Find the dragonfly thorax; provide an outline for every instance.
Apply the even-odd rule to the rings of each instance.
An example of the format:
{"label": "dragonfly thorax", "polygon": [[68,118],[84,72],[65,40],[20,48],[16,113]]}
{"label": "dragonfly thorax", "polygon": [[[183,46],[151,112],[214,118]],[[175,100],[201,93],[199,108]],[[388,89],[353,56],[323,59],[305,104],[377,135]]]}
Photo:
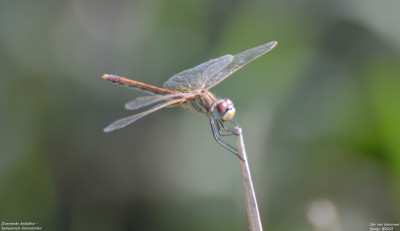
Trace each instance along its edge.
{"label": "dragonfly thorax", "polygon": [[216,103],[216,104],[214,108],[214,117],[221,120],[225,121],[229,121],[230,120],[234,117],[235,113],[235,108],[232,101],[229,99],[223,99]]}

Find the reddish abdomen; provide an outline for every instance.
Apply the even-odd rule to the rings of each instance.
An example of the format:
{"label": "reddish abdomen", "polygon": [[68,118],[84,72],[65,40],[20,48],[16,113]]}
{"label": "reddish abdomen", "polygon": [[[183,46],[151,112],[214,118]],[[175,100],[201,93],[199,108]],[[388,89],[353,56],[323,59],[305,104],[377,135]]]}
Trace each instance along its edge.
{"label": "reddish abdomen", "polygon": [[106,74],[101,77],[103,78],[114,83],[132,88],[138,89],[147,92],[154,94],[159,94],[164,95],[168,94],[177,93],[178,92],[162,88],[157,87],[143,83],[136,81],[113,75]]}

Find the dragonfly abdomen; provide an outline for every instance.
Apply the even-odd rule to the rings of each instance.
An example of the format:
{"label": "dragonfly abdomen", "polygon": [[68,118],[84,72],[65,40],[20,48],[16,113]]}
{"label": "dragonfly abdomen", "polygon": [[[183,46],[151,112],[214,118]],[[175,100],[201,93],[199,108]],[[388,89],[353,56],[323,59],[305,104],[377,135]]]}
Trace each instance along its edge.
{"label": "dragonfly abdomen", "polygon": [[101,77],[116,84],[117,84],[144,91],[148,93],[165,95],[167,94],[171,94],[176,93],[178,92],[174,91],[157,87],[143,83],[136,81],[117,76],[115,75],[105,74]]}

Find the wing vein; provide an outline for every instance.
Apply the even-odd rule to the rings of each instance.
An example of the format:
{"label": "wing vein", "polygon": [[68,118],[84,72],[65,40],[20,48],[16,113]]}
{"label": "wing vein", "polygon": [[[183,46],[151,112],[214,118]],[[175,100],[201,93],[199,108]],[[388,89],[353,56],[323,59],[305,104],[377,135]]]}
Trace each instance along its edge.
{"label": "wing vein", "polygon": [[176,99],[165,102],[157,105],[153,107],[146,111],[127,117],[118,120],[112,123],[106,127],[104,128],[104,132],[110,132],[115,130],[120,129],[128,125],[145,116],[149,114],[159,110],[170,105],[182,102],[186,99],[181,98],[183,99]]}

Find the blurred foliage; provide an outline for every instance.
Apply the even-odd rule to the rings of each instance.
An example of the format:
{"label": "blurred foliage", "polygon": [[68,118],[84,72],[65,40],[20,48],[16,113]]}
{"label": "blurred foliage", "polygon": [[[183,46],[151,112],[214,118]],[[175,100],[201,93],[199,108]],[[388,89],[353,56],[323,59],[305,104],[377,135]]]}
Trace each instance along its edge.
{"label": "blurred foliage", "polygon": [[369,223],[400,222],[400,75],[400,38],[398,10],[400,2],[387,0],[314,1],[242,0],[200,1],[154,0],[80,1],[76,0],[54,1],[0,1],[0,222],[32,221],[49,230],[246,230],[248,226],[238,161],[213,141],[207,119],[178,108],[164,109],[116,133],[104,134],[101,129],[113,120],[131,114],[123,109],[123,103],[142,94],[107,83],[100,78],[104,73],[116,74],[158,86],[174,74],[216,57],[229,53],[234,54],[276,39],[280,43],[274,50],[250,64],[213,89],[218,96],[230,97],[236,104],[237,112],[236,119],[244,130],[246,145],[265,230],[320,230],[309,215],[310,204],[323,199],[332,204],[335,217],[330,224],[343,230],[368,230]]}

